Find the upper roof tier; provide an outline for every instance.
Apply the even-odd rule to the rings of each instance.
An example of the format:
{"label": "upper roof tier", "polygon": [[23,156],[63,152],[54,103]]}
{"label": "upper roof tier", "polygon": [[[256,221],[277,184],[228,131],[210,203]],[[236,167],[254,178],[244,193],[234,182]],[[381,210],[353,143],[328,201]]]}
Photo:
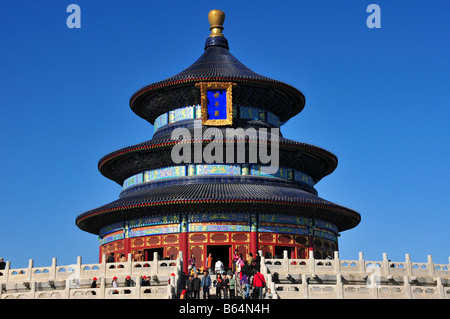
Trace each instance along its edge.
{"label": "upper roof tier", "polygon": [[305,97],[301,92],[292,86],[280,81],[263,76],[250,70],[229,52],[228,41],[222,34],[223,26],[222,26],[225,16],[221,10],[212,10],[208,16],[211,27],[211,34],[206,41],[203,55],[189,67],[180,73],[165,80],[148,85],[137,91],[130,99],[130,107],[138,115],[153,124],[155,120],[159,115],[183,106],[196,105],[201,103],[200,89],[195,86],[196,83],[212,81],[217,82],[232,82],[237,84],[233,89],[233,105],[243,105],[257,107],[268,110],[279,116],[282,123],[301,112],[305,105]]}

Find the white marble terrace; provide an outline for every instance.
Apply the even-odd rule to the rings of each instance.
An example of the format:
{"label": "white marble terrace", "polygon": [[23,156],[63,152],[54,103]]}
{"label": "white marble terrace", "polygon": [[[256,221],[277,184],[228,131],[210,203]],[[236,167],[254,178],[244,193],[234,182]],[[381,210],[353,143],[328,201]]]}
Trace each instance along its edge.
{"label": "white marble terrace", "polygon": [[[358,260],[340,260],[337,251],[332,259],[288,259],[286,250],[282,259],[268,259],[261,257],[261,273],[265,275],[268,286],[274,294],[274,298],[289,299],[438,299],[450,299],[450,257],[449,264],[434,264],[430,255],[426,263],[412,262],[408,253],[403,261],[390,261],[384,253],[381,261],[366,261],[360,252]],[[73,265],[57,265],[55,257],[49,267],[34,267],[32,258],[27,268],[10,268],[10,262],[6,261],[6,268],[0,271],[0,299],[50,299],[55,298],[76,299],[172,299],[177,297],[179,279],[182,272],[182,256],[174,260],[159,260],[156,252],[152,261],[133,262],[130,253],[126,262],[106,263],[104,255],[100,264],[83,264],[80,256]],[[150,286],[141,286],[142,276],[151,277]],[[98,278],[98,288],[90,288],[94,277]],[[132,282],[132,286],[125,286],[125,279],[129,275]],[[112,277],[117,277],[118,287],[112,287]]]}

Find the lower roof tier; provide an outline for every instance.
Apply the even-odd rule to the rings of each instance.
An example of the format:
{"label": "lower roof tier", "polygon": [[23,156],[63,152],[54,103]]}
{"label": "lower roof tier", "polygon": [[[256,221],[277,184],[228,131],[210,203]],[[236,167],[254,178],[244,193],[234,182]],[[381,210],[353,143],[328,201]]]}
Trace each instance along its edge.
{"label": "lower roof tier", "polygon": [[354,227],[359,224],[361,218],[359,213],[351,209],[335,204],[305,191],[292,185],[286,186],[277,184],[233,183],[225,183],[205,182],[200,184],[194,183],[187,183],[157,187],[143,188],[108,204],[86,212],[77,217],[76,224],[82,230],[98,235],[101,228],[114,223],[154,214],[181,212],[196,212],[220,210],[230,210],[268,212],[288,212],[311,218],[319,218],[334,223],[340,232]]}

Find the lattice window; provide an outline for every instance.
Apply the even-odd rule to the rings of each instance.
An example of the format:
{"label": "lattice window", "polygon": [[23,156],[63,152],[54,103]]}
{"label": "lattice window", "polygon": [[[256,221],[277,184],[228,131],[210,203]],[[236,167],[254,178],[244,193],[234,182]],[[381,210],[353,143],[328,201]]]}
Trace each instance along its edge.
{"label": "lattice window", "polygon": [[286,244],[291,243],[292,239],[292,236],[288,235],[279,235],[278,242],[281,243]]}
{"label": "lattice window", "polygon": [[245,260],[247,257],[248,249],[248,245],[236,245],[235,248],[236,249],[238,250],[238,254],[242,254],[242,256]]}
{"label": "lattice window", "polygon": [[166,249],[167,255],[171,260],[175,260],[178,256],[178,247],[174,246],[176,247],[169,247]]}
{"label": "lattice window", "polygon": [[198,234],[194,234],[190,235],[190,242],[206,242],[207,238],[205,234],[197,233]]}
{"label": "lattice window", "polygon": [[265,233],[261,233],[259,237],[261,238],[259,238],[261,242],[274,242],[274,236],[271,234]]}
{"label": "lattice window", "polygon": [[136,238],[138,239],[134,239],[132,243],[132,247],[139,247],[144,245],[144,239],[140,238]]}
{"label": "lattice window", "polygon": [[228,242],[228,235],[223,233],[215,233],[211,235],[211,241],[214,242]]}
{"label": "lattice window", "polygon": [[124,249],[124,245],[123,241],[118,241],[117,243],[116,241],[116,245],[115,249],[118,250],[122,250]]}
{"label": "lattice window", "polygon": [[235,242],[247,242],[248,240],[248,235],[245,233],[236,233],[232,235],[232,240]]}
{"label": "lattice window", "polygon": [[195,264],[197,269],[198,269],[202,266],[203,262],[202,255],[203,257],[203,246],[191,246],[190,253],[188,259],[190,258],[191,254],[194,254],[194,256],[196,260]]}
{"label": "lattice window", "polygon": [[166,237],[165,235],[164,242],[166,244],[170,244],[177,243],[178,241],[178,235],[167,235]]}
{"label": "lattice window", "polygon": [[111,244],[104,245],[102,248],[103,254],[107,254],[106,255],[112,252],[114,252],[115,248],[114,250],[114,243],[109,243]]}
{"label": "lattice window", "polygon": [[160,236],[151,236],[147,238],[147,244],[150,245],[156,245],[160,244]]}

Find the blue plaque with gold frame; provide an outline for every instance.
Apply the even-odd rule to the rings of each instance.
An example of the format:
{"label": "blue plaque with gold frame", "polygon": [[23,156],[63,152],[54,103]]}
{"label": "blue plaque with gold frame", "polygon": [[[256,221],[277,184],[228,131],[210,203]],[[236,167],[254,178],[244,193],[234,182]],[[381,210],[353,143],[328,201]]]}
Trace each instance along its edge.
{"label": "blue plaque with gold frame", "polygon": [[205,125],[217,126],[232,125],[232,87],[237,84],[230,82],[200,82],[195,85],[200,88],[201,98],[202,120],[202,124]]}

